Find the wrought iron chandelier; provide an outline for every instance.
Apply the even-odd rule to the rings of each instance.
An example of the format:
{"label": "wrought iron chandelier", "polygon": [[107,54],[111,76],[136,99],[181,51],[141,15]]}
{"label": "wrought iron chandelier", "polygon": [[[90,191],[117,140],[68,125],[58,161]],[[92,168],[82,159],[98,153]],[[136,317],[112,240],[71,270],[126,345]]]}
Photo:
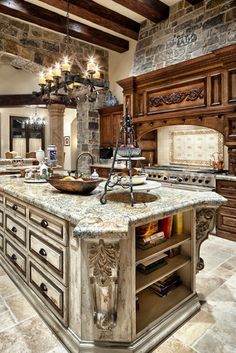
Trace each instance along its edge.
{"label": "wrought iron chandelier", "polygon": [[[103,89],[108,90],[109,86],[109,82],[101,79],[100,75],[99,67],[95,61],[95,58],[91,56],[88,60],[86,69],[85,69],[74,55],[69,55],[69,45],[71,41],[69,33],[69,27],[70,23],[69,14],[70,0],[67,0],[66,28],[65,49],[65,54],[61,62],[55,63],[54,67],[50,67],[40,72],[38,82],[41,88],[41,92],[33,94],[41,97],[43,101],[49,103],[52,101],[60,99],[61,102],[66,103],[71,103],[74,101],[78,102],[81,97],[82,96],[88,99],[88,101],[95,101],[99,93],[99,89]],[[77,74],[72,74],[71,69],[74,62],[80,69]],[[74,56],[74,59],[71,58]]]}

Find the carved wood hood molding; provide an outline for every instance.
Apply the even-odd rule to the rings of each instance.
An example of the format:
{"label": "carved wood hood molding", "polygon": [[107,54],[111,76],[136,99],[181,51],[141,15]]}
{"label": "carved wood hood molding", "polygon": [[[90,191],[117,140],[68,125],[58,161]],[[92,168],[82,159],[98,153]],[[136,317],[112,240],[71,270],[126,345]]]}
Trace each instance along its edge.
{"label": "carved wood hood molding", "polygon": [[236,123],[236,44],[234,44],[214,51],[206,55],[141,75],[134,77],[129,77],[117,83],[123,88],[124,96],[124,107],[128,104],[129,108],[129,112],[133,115],[136,126],[138,139],[144,134],[161,126],[183,124],[190,125],[197,125],[214,129],[224,134],[226,145],[236,148],[236,136],[233,131],[233,127]]}

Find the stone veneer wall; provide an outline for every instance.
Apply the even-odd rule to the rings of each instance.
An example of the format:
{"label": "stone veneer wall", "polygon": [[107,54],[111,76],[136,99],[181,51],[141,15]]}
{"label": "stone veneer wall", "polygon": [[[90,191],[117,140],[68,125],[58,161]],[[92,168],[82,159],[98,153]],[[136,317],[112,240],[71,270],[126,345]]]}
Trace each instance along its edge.
{"label": "stone veneer wall", "polygon": [[[5,64],[12,65],[16,67],[21,68],[26,71],[34,72],[39,71],[41,67],[50,66],[61,58],[65,52],[65,35],[54,32],[4,15],[0,14],[0,63]],[[108,51],[78,40],[71,38],[69,47],[69,51],[74,56],[74,60],[78,59],[84,68],[86,68],[86,64],[89,56],[93,55],[96,59],[103,75],[105,79],[108,79]],[[77,61],[72,68],[75,73],[78,68],[79,64]]]}
{"label": "stone veneer wall", "polygon": [[[36,72],[45,67],[50,66],[60,59],[65,53],[65,36],[46,29],[23,22],[7,16],[0,14],[0,63],[14,66],[25,71]],[[77,111],[78,127],[77,139],[78,155],[82,152],[87,151],[91,153],[97,162],[99,154],[99,115],[97,109],[105,105],[105,99],[103,94],[99,94],[98,102],[94,103],[90,103],[82,100],[78,105]],[[87,61],[90,56],[94,56],[99,66],[103,78],[108,80],[108,51],[78,40],[70,38],[69,52],[73,54],[74,60],[78,59],[82,67],[86,68]],[[77,72],[80,66],[78,62],[72,66],[72,72]]]}
{"label": "stone veneer wall", "polygon": [[170,14],[168,19],[157,24],[150,21],[144,21],[142,25],[136,49],[132,71],[131,75],[139,75],[151,71],[206,54],[215,49],[236,43],[236,0],[205,0],[197,5],[193,6],[183,0],[178,3],[170,7]]}

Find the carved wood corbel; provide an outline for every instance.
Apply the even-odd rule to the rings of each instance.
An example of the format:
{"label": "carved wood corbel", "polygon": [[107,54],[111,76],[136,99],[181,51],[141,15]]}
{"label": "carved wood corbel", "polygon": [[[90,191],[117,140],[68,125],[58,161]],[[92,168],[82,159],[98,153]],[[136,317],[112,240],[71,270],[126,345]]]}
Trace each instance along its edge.
{"label": "carved wood corbel", "polygon": [[112,329],[116,326],[117,312],[117,301],[118,285],[119,269],[120,251],[119,242],[113,242],[107,243],[101,238],[98,243],[90,245],[88,249],[89,267],[89,272],[90,284],[91,284],[94,302],[94,322],[99,329],[106,330]]}
{"label": "carved wood corbel", "polygon": [[201,245],[208,237],[208,236],[213,229],[215,225],[216,213],[216,209],[214,208],[201,208],[196,211],[196,249],[197,259],[196,268],[196,272],[198,272],[204,268],[204,261],[200,256],[200,249]]}

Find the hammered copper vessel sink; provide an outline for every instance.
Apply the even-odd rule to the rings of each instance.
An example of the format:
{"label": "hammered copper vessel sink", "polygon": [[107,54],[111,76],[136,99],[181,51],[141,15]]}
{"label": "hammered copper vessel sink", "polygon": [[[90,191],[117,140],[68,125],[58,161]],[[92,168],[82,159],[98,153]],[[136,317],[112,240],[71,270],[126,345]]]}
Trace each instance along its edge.
{"label": "hammered copper vessel sink", "polygon": [[[115,192],[107,194],[106,197],[107,200],[115,202],[130,203],[131,201],[131,197],[130,192],[124,191],[122,192]],[[134,203],[136,204],[143,203],[147,203],[156,201],[159,198],[155,195],[144,192],[135,192],[133,193],[134,199]]]}
{"label": "hammered copper vessel sink", "polygon": [[91,193],[99,184],[99,183],[103,181],[104,180],[100,178],[95,180],[93,179],[87,178],[83,178],[83,181],[79,180],[63,180],[63,178],[57,177],[53,177],[48,179],[48,182],[59,191],[67,193],[79,194],[83,194],[85,195]]}

